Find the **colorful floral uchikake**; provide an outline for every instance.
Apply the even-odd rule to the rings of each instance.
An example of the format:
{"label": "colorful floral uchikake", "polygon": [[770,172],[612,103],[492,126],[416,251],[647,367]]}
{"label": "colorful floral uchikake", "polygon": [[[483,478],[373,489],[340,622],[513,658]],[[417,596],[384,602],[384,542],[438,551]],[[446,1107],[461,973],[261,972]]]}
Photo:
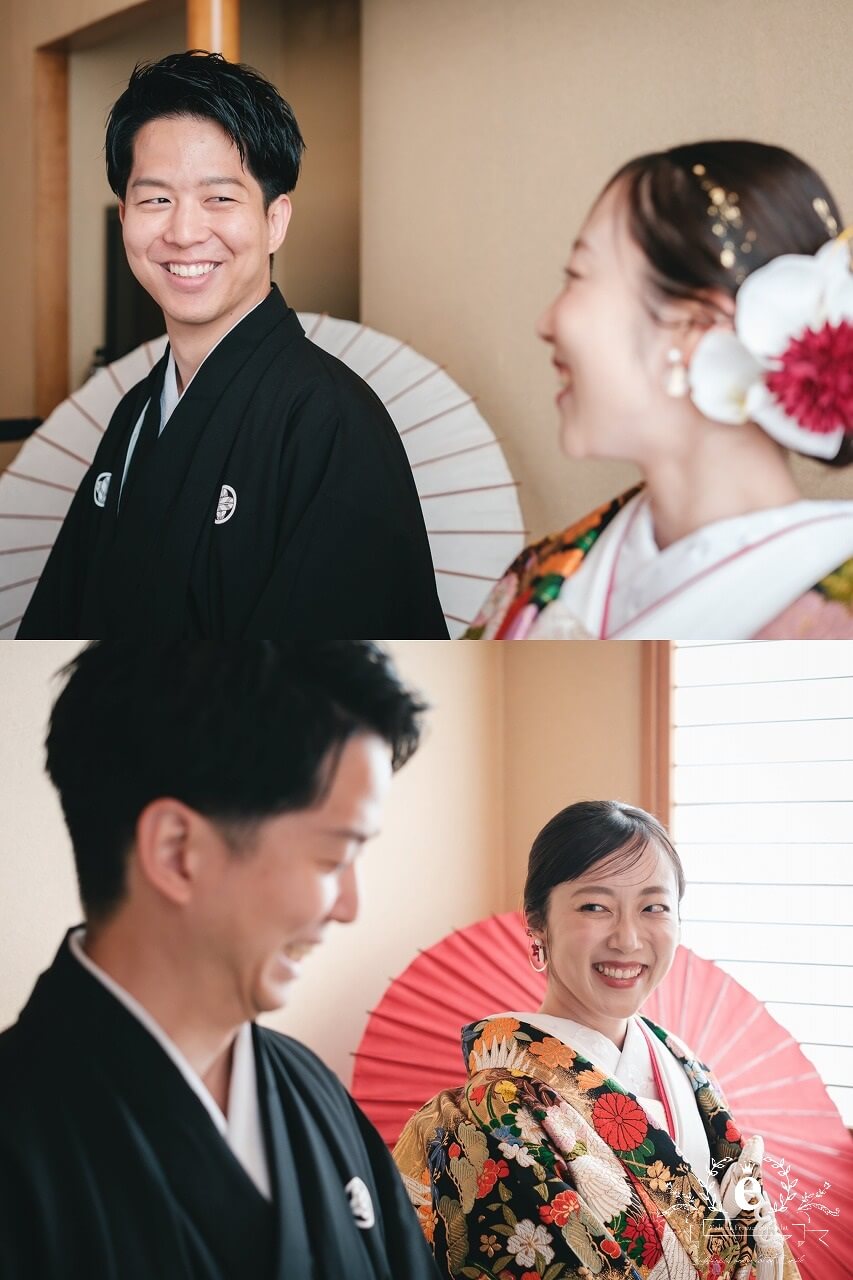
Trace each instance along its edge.
{"label": "colorful floral uchikake", "polygon": [[[410,1120],[394,1153],[444,1274],[472,1280],[658,1280],[666,1274],[712,1280],[744,1280],[755,1272],[757,1242],[751,1209],[730,1216],[721,1210],[664,1130],[656,1126],[634,1097],[564,1043],[515,1018],[506,1016],[465,1027],[462,1040],[471,1076],[460,1091],[441,1093]],[[666,1032],[646,1022],[683,1066],[693,1088],[714,1161],[723,1170],[744,1157],[746,1147],[711,1075]],[[799,1274],[789,1249],[782,1259],[784,1280],[796,1280]],[[762,1214],[773,1213],[765,1195],[760,1196]]]}
{"label": "colorful floral uchikake", "polygon": [[549,535],[522,551],[490,594],[473,623],[464,635],[463,639],[510,639],[525,638],[539,614],[558,597],[565,581],[575,573],[599,538],[622,508],[640,492],[641,486],[635,486],[557,534]]}

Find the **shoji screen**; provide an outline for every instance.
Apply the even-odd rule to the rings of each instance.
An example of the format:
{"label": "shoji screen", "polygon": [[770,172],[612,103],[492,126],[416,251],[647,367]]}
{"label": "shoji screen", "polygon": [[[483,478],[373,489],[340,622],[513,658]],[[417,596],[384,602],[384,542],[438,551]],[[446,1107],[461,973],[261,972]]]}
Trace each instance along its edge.
{"label": "shoji screen", "polygon": [[672,825],[690,885],[683,908],[685,945],[716,961],[762,1001],[799,1042],[819,1072],[848,1126],[853,1125],[853,641],[684,645],[674,646]]}

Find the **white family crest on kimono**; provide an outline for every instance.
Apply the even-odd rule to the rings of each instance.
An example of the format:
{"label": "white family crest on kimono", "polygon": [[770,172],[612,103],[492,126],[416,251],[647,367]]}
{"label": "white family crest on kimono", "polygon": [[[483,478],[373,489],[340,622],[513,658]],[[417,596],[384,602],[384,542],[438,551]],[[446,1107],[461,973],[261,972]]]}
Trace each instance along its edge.
{"label": "white family crest on kimono", "polygon": [[375,1215],[372,1200],[367,1187],[362,1179],[356,1176],[351,1179],[345,1186],[345,1191],[348,1196],[356,1226],[363,1231],[372,1228],[375,1224]]}
{"label": "white family crest on kimono", "polygon": [[105,506],[111,478],[111,472],[101,472],[96,478],[94,486],[93,496],[95,505],[102,508]]}
{"label": "white family crest on kimono", "polygon": [[220,525],[226,523],[233,515],[236,509],[237,503],[237,495],[235,490],[231,485],[223,484],[218,501],[215,519],[215,524]]}

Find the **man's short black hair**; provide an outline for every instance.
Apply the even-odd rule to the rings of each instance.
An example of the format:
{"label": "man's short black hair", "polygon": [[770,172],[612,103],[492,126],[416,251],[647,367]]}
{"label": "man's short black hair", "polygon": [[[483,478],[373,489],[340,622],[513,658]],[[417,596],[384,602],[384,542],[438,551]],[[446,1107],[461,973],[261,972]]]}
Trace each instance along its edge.
{"label": "man's short black hair", "polygon": [[88,919],[104,919],[120,901],[125,889],[127,855],[133,843],[138,816],[148,803],[162,795],[175,798],[248,841],[255,824],[279,814],[309,807],[321,801],[331,783],[343,745],[356,733],[374,733],[389,743],[395,770],[417,750],[426,703],[403,684],[385,650],[370,642],[344,641],[305,645],[272,641],[143,643],[111,641],[90,644],[62,671],[69,679],[54,706],[47,738],[47,771],[59,793],[74,850],[81,897]]}
{"label": "man's short black hair", "polygon": [[290,192],[296,185],[305,144],[292,109],[270,82],[249,66],[228,62],[219,54],[196,50],[168,55],[155,63],[137,63],[126,89],[113,105],[108,121],[105,146],[108,182],[117,196],[124,201],[133,161],[133,142],[140,128],[153,119],[182,116],[211,120],[220,126],[236,146],[243,166],[260,184],[266,208],[278,196]]}

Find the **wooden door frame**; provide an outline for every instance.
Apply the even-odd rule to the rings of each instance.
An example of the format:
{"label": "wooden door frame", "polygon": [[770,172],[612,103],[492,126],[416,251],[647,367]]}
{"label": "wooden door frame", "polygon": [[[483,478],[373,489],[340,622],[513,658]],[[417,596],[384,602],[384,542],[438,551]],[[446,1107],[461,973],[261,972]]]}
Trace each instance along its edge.
{"label": "wooden door frame", "polygon": [[50,46],[34,50],[35,191],[34,338],[35,366],[35,411],[43,419],[68,393],[69,255],[68,48]]}
{"label": "wooden door frame", "polygon": [[[70,192],[69,154],[69,55],[73,49],[99,43],[139,23],[140,19],[164,12],[164,0],[143,0],[130,8],[34,49],[34,94],[35,183],[34,344],[34,402],[36,415],[44,419],[69,393],[69,214]],[[239,57],[239,0],[185,0],[188,49],[219,43],[229,60]]]}
{"label": "wooden door frame", "polygon": [[649,641],[638,642],[642,645],[641,672],[641,804],[668,828],[671,820],[672,720],[672,694],[673,678],[672,665],[673,647],[670,641]]}

